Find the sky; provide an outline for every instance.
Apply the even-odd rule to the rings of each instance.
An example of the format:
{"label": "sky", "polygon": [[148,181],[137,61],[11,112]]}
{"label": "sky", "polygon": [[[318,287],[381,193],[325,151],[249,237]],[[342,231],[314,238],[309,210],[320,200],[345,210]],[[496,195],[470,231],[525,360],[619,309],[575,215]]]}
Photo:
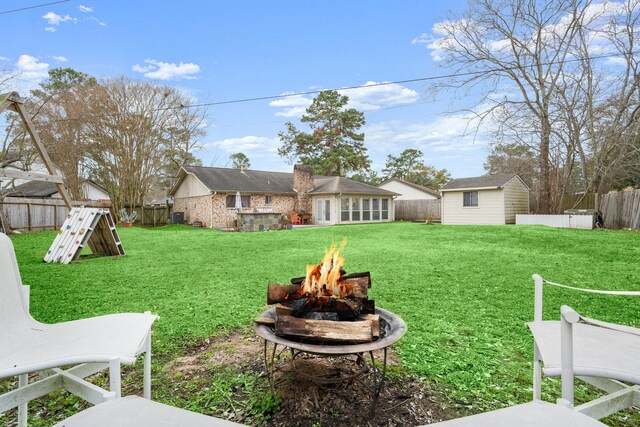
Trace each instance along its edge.
{"label": "sky", "polygon": [[[427,81],[376,86],[372,84],[430,77],[447,74],[427,46],[433,27],[453,13],[460,13],[465,5],[460,1],[192,1],[71,1],[10,13],[2,12],[49,2],[45,0],[15,0],[0,3],[0,21],[6,37],[0,52],[0,68],[21,73],[14,84],[23,95],[47,77],[47,70],[57,67],[70,67],[99,78],[124,76],[178,87],[199,103],[228,101],[329,89],[363,86],[357,89],[341,91],[351,99],[350,106],[365,112],[365,142],[374,170],[381,171],[389,154],[397,155],[405,149],[414,148],[423,151],[425,163],[449,170],[454,178],[484,175],[483,163],[487,155],[487,138],[465,134],[468,122],[454,112],[467,105],[445,93],[433,93]],[[280,143],[277,135],[289,120],[297,124],[300,116],[311,102],[313,94],[258,101],[217,105],[207,108],[205,148],[196,153],[206,166],[229,167],[229,154],[244,151],[255,170],[291,171],[293,167],[276,153]]]}

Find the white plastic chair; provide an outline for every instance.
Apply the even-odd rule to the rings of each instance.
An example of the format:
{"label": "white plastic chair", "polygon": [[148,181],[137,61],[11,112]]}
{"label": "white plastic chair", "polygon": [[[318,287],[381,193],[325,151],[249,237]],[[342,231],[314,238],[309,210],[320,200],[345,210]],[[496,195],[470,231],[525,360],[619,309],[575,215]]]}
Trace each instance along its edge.
{"label": "white plastic chair", "polygon": [[[640,292],[604,291],[576,288],[547,281],[538,275],[534,275],[535,289],[535,304],[534,321],[528,324],[534,336],[534,401],[541,400],[541,375],[562,376],[562,398],[557,402],[591,417],[600,419],[627,407],[640,405],[640,333],[640,329],[600,321],[581,316],[568,307],[562,306],[561,321],[546,321],[542,319],[543,288],[545,284],[591,293],[636,296],[640,296]],[[608,393],[602,397],[574,408],[573,390],[574,376]]]}
{"label": "white plastic chair", "polygon": [[56,427],[138,427],[142,426],[165,427],[176,427],[180,426],[191,427],[240,427],[240,424],[173,407],[134,396],[129,396],[123,398],[110,401],[87,409],[53,426]]}
{"label": "white plastic chair", "polygon": [[[0,232],[0,378],[19,376],[19,387],[0,396],[0,413],[18,406],[18,426],[26,426],[28,402],[45,395],[61,387],[95,405],[121,396],[121,364],[133,364],[137,356],[144,353],[144,397],[150,398],[151,356],[151,325],[158,317],[149,313],[133,313],[108,315],[54,324],[43,324],[30,317],[28,306],[28,287],[22,285],[13,245],[7,236]],[[109,392],[83,379],[108,368],[110,378]],[[28,385],[28,374],[45,370],[45,377]],[[60,370],[60,366],[77,365],[65,370]]]}

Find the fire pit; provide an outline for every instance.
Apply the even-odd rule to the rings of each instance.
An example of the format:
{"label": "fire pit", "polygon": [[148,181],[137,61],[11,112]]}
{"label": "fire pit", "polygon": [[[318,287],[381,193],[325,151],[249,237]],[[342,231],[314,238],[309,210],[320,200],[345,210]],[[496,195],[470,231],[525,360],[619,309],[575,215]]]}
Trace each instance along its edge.
{"label": "fire pit", "polygon": [[[290,349],[292,368],[296,369],[295,360],[302,355],[313,355],[321,357],[340,357],[355,355],[356,361],[361,368],[355,374],[340,380],[351,380],[370,371],[373,382],[370,416],[373,416],[379,395],[384,385],[387,363],[387,349],[406,333],[407,327],[404,321],[394,313],[375,306],[374,301],[368,299],[368,288],[372,285],[369,273],[346,274],[342,267],[344,259],[338,255],[345,242],[339,248],[333,245],[319,265],[307,267],[307,276],[291,279],[291,285],[268,284],[267,300],[269,304],[277,303],[254,320],[254,329],[257,335],[264,339],[264,359],[267,376],[273,393],[275,389],[274,380],[275,358],[278,346]],[[375,365],[375,350],[383,350],[382,369]],[[368,352],[371,364],[369,369],[366,365],[365,356]],[[319,377],[314,382],[324,382]],[[274,347],[269,352],[269,343]]]}

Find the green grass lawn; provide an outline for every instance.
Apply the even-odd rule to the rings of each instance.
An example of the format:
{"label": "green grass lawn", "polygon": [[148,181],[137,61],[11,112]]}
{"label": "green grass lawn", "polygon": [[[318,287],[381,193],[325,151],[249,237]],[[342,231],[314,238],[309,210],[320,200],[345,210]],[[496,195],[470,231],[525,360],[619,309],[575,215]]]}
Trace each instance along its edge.
{"label": "green grass lawn", "polygon": [[[45,264],[41,260],[53,239],[53,232],[13,236],[24,283],[32,285],[31,313],[40,321],[55,322],[115,312],[152,310],[161,317],[154,327],[154,351],[158,362],[179,356],[184,345],[246,325],[265,308],[267,282],[286,282],[292,277],[304,275],[306,264],[317,263],[331,242],[349,241],[344,251],[346,272],[371,271],[372,281],[370,293],[377,305],[402,315],[410,330],[398,345],[404,370],[417,373],[440,386],[451,399],[478,411],[531,400],[532,338],[524,323],[533,317],[533,272],[552,281],[589,288],[640,291],[640,232],[575,230],[517,226],[446,226],[409,223],[386,224],[342,226],[259,233],[229,233],[179,226],[150,229],[119,229],[127,257],[85,259],[71,265]],[[640,325],[640,298],[579,294],[551,287],[545,289],[545,317],[558,319],[560,304],[569,304],[587,316],[611,321]],[[170,401],[169,390],[159,389],[157,399]]]}

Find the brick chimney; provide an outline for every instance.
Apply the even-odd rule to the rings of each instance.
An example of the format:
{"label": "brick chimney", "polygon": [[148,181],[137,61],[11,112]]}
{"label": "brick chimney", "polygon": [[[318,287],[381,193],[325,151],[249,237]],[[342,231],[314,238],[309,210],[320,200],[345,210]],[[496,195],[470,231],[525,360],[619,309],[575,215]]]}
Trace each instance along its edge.
{"label": "brick chimney", "polygon": [[306,193],[314,189],[313,170],[311,167],[306,165],[296,164],[293,171],[293,189],[297,192],[296,211],[304,211],[310,213],[312,209],[310,196]]}

